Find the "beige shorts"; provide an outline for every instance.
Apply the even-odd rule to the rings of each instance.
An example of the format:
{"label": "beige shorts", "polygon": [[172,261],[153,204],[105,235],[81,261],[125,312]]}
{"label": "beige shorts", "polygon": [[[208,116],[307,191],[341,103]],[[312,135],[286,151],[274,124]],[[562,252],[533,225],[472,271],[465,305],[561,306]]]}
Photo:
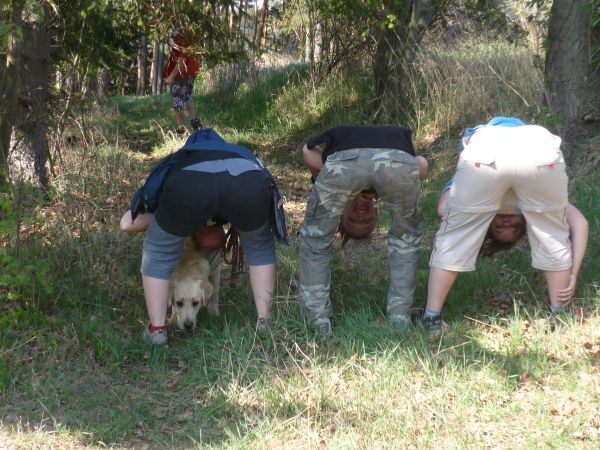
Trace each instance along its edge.
{"label": "beige shorts", "polygon": [[571,247],[565,213],[567,202],[567,178],[564,161],[560,148],[560,139],[539,126],[509,127],[486,127],[476,132],[471,138],[460,156],[454,182],[450,190],[447,207],[435,240],[429,266],[454,271],[475,271],[476,258],[493,217],[504,209],[503,198],[513,192],[519,208],[525,217],[532,255],[532,267],[544,270],[563,270],[571,267]]}

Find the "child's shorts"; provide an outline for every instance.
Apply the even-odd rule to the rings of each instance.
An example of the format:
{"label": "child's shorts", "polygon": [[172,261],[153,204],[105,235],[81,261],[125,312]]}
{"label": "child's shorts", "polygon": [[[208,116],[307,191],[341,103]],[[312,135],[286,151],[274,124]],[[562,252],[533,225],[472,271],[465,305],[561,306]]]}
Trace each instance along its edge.
{"label": "child's shorts", "polygon": [[192,101],[192,96],[194,79],[183,79],[179,80],[176,80],[170,85],[169,90],[172,97],[173,107],[175,111],[182,111],[186,103]]}

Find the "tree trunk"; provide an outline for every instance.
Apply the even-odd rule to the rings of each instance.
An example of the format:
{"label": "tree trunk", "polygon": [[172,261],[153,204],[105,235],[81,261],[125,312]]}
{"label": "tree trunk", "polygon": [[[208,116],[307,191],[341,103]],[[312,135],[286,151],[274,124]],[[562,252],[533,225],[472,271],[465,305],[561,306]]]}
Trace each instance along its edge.
{"label": "tree trunk", "polygon": [[[249,0],[241,0],[240,4],[239,17],[239,27],[240,35],[246,38],[248,37],[247,31],[248,25],[248,6]],[[239,46],[240,44],[240,48],[245,48],[246,44],[245,39],[240,39]]]}
{"label": "tree trunk", "polygon": [[391,50],[390,40],[393,36],[391,30],[387,29],[377,31],[376,40],[376,45],[373,63],[373,72],[375,104],[379,104],[384,97],[389,78],[389,54]]}
{"label": "tree trunk", "polygon": [[548,47],[545,66],[545,84],[548,106],[560,121],[558,132],[563,139],[563,151],[569,160],[582,139],[600,135],[600,71],[597,63],[592,61],[593,49],[600,45],[600,27],[593,28],[592,15],[585,7],[585,0],[554,0],[551,10],[548,34]]}
{"label": "tree trunk", "polygon": [[18,96],[16,119],[11,136],[9,164],[9,175],[12,181],[30,182],[33,186],[46,190],[48,182],[46,167],[48,148],[46,132],[47,128],[50,73],[50,39],[48,26],[50,11],[48,6],[44,6],[44,17],[37,16],[32,14],[23,23],[22,63],[19,80],[20,88]]}
{"label": "tree trunk", "polygon": [[165,44],[161,42],[160,46],[160,50],[158,64],[158,79],[157,83],[158,87],[158,94],[162,93],[165,89],[166,85],[162,76],[162,69],[166,63],[165,62],[166,55],[165,48]]}
{"label": "tree trunk", "polygon": [[109,84],[110,78],[108,69],[104,67],[99,67],[97,73],[97,77],[96,90],[97,98],[99,103],[103,103],[108,100],[109,88]]}
{"label": "tree trunk", "polygon": [[316,24],[314,34],[314,59],[315,63],[321,62],[323,54],[323,32],[321,22]]}
{"label": "tree trunk", "polygon": [[309,23],[305,28],[305,42],[304,55],[303,62],[308,62],[311,66],[314,65],[314,31]]}
{"label": "tree trunk", "polygon": [[259,25],[258,27],[259,21],[258,4],[257,0],[255,0],[254,3],[254,16],[253,20],[252,37],[252,42],[255,46],[256,44],[258,31]]}
{"label": "tree trunk", "polygon": [[414,0],[410,17],[410,21],[405,39],[406,43],[404,47],[403,60],[407,62],[412,62],[418,50],[418,47],[421,42],[423,35],[433,18],[433,8],[434,0]]}
{"label": "tree trunk", "polygon": [[247,6],[248,0],[241,0],[240,2],[237,20],[238,22],[238,31],[241,33],[239,34],[244,33],[245,36],[246,15],[247,13]]}
{"label": "tree trunk", "polygon": [[258,38],[256,44],[257,49],[260,50],[262,45],[266,42],[266,24],[268,16],[269,5],[268,0],[263,0],[263,6],[260,23],[260,29],[258,34]]}
{"label": "tree trunk", "polygon": [[158,95],[161,93],[162,81],[162,70],[164,58],[163,44],[157,40],[153,46],[151,69],[151,87],[152,95]]}
{"label": "tree trunk", "polygon": [[379,29],[376,38],[376,48],[373,63],[374,88],[376,109],[375,116],[380,120],[405,120],[405,116],[413,113],[410,109],[411,103],[407,97],[408,71],[411,63],[417,51],[425,30],[432,20],[434,0],[418,0],[406,1],[400,8],[394,0],[384,0],[384,13],[389,17],[395,17],[396,22],[393,27],[386,25],[383,29]]}
{"label": "tree trunk", "polygon": [[124,96],[126,93],[127,75],[127,74],[123,72],[123,73],[120,74],[119,81],[119,86],[118,91],[121,96]]}
{"label": "tree trunk", "polygon": [[18,31],[22,26],[22,12],[24,4],[24,0],[13,0],[11,4],[10,10],[7,15],[7,22],[14,25],[8,35],[6,54],[6,58],[0,81],[0,185],[6,182],[6,174],[8,170],[8,162],[10,143],[12,130],[16,115],[18,96],[18,73],[21,65],[20,58],[21,43],[18,38]]}
{"label": "tree trunk", "polygon": [[[214,37],[212,33],[205,32],[202,44],[204,49],[208,50],[209,53],[213,51],[214,47]],[[214,3],[215,2],[211,1],[204,4],[203,9],[203,13],[205,17],[210,18],[214,13]]]}
{"label": "tree trunk", "polygon": [[146,94],[147,79],[147,71],[148,49],[148,43],[147,37],[145,34],[140,37],[140,42],[138,50],[137,59],[137,80],[136,95],[140,96]]}
{"label": "tree trunk", "polygon": [[228,21],[229,30],[232,32],[234,31],[235,22],[235,18],[234,3],[232,2],[226,6]]}

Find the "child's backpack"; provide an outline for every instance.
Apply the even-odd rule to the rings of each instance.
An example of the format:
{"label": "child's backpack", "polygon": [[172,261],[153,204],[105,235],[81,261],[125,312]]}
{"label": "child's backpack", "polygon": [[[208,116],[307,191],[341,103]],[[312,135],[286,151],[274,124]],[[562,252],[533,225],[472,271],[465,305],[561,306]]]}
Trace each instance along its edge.
{"label": "child's backpack", "polygon": [[276,181],[260,160],[248,148],[226,142],[213,128],[202,128],[191,134],[182,148],[157,162],[152,168],[144,183],[134,194],[130,203],[132,222],[140,213],[153,212],[157,209],[162,188],[167,175],[172,167],[192,151],[213,151],[217,150],[231,152],[251,161],[263,169],[270,177],[273,196],[273,207],[272,226],[275,236],[284,244],[289,245],[282,198],[277,187]]}

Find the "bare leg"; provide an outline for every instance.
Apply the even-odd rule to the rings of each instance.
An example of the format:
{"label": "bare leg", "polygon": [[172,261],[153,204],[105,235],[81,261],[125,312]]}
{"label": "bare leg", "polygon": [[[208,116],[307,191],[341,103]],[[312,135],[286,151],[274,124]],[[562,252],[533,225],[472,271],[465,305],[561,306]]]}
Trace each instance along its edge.
{"label": "bare leg", "polygon": [[151,325],[162,326],[166,324],[168,303],[170,295],[170,280],[166,280],[147,276],[142,276],[145,299]]}
{"label": "bare leg", "polygon": [[185,109],[187,112],[190,119],[192,119],[196,117],[196,115],[193,101],[190,101],[185,104]]}
{"label": "bare leg", "polygon": [[275,275],[275,263],[256,266],[249,266],[250,277],[250,281],[252,289],[258,317],[268,319],[270,312],[270,307],[272,296],[274,291]]}
{"label": "bare leg", "polygon": [[184,126],[185,126],[185,115],[184,111],[175,111],[176,120],[177,122],[178,128]]}
{"label": "bare leg", "polygon": [[559,299],[559,291],[565,288],[569,285],[571,273],[571,269],[568,269],[560,271],[544,271],[549,294],[550,302],[551,306],[556,307],[565,307],[570,303],[570,299],[565,301]]}
{"label": "bare leg", "polygon": [[427,307],[433,310],[441,311],[446,300],[446,298],[458,275],[458,272],[435,268],[430,268],[428,283]]}

